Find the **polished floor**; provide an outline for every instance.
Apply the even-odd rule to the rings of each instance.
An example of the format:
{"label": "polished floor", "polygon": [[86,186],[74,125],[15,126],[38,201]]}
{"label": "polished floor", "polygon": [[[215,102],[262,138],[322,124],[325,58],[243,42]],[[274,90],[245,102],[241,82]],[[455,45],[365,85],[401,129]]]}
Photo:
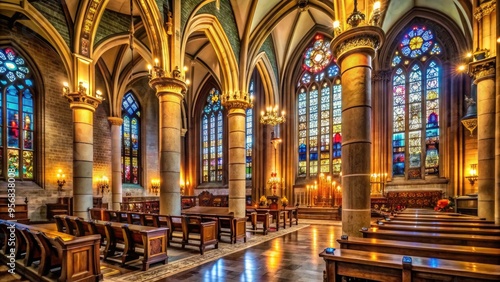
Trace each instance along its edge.
{"label": "polished floor", "polygon": [[228,255],[216,260],[191,269],[157,281],[183,281],[187,282],[202,281],[290,281],[297,282],[304,281],[322,281],[325,267],[324,261],[319,257],[319,253],[326,247],[338,247],[336,239],[340,238],[341,228],[338,222],[330,222],[335,225],[316,224],[271,240],[250,248]]}

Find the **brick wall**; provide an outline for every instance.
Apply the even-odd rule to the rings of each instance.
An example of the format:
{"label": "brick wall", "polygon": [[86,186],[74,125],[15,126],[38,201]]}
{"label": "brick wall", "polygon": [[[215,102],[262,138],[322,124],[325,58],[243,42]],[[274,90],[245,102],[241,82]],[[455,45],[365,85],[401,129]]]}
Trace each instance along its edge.
{"label": "brick wall", "polygon": [[[71,195],[70,187],[72,187],[72,157],[73,145],[72,141],[73,129],[71,110],[68,101],[61,96],[62,81],[68,81],[64,67],[56,52],[46,43],[28,29],[16,26],[13,30],[9,30],[4,21],[0,23],[0,40],[11,46],[28,61],[31,72],[37,74],[40,80],[36,80],[36,97],[35,120],[37,135],[36,141],[39,149],[36,182],[26,181],[17,183],[16,196],[21,197],[27,197],[29,202],[29,216],[33,221],[45,220],[46,212],[45,203],[56,201],[58,195]],[[62,193],[58,193],[57,189],[56,176],[60,168],[66,176],[66,184]],[[0,194],[6,194],[6,181],[0,181]]]}
{"label": "brick wall", "polygon": [[46,0],[44,1],[30,1],[30,4],[34,6],[54,27],[59,33],[63,38],[67,45],[71,47],[71,41],[69,29],[67,22],[64,16],[63,8],[61,3],[65,1],[55,0]]}

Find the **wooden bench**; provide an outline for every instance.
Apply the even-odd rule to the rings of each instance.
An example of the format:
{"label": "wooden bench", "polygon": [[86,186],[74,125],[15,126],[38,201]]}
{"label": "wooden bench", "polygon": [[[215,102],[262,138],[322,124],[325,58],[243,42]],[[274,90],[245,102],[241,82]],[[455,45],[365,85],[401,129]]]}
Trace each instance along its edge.
{"label": "wooden bench", "polygon": [[391,230],[382,230],[378,228],[370,228],[366,230],[360,230],[362,233],[364,238],[370,238],[416,242],[452,245],[459,245],[483,247],[494,248],[500,248],[500,236],[485,236],[481,235],[459,234],[432,233],[405,231]]}
{"label": "wooden bench", "polygon": [[251,223],[252,227],[253,230],[257,230],[260,223],[262,226],[262,230],[264,235],[267,235],[272,221],[272,215],[267,211],[257,211],[254,209],[247,209],[247,216]]}
{"label": "wooden bench", "polygon": [[485,229],[469,227],[455,227],[433,226],[407,225],[385,224],[377,224],[375,223],[371,226],[384,230],[391,230],[412,231],[430,233],[440,233],[463,234],[471,234],[489,236],[500,236],[500,230],[496,229]]}
{"label": "wooden bench", "polygon": [[368,238],[350,237],[346,238],[337,239],[341,249],[347,249],[404,255],[411,256],[416,256],[454,260],[464,260],[472,262],[496,264],[500,264],[500,249],[479,247],[452,245],[447,245],[428,243],[424,243]]}
{"label": "wooden bench", "polygon": [[126,263],[128,261],[139,257],[136,250],[136,246],[143,248],[142,270],[147,270],[152,263],[160,262],[167,263],[168,257],[167,255],[168,229],[163,227],[155,227],[132,225],[116,222],[110,222],[95,220],[94,222],[98,231],[102,235],[103,229],[105,233],[107,243],[105,251],[105,259],[113,255],[116,250],[117,243],[124,243],[124,250],[122,256],[122,263]]}
{"label": "wooden bench", "polygon": [[485,220],[474,218],[464,217],[442,218],[444,217],[439,218],[417,217],[391,217],[390,220],[407,221],[416,221],[437,222],[458,222],[477,223],[490,224],[494,224],[494,221]]}
{"label": "wooden bench", "polygon": [[196,246],[200,249],[200,254],[203,255],[205,250],[206,246],[214,245],[214,249],[218,249],[218,245],[217,226],[218,225],[217,220],[210,220],[204,221],[201,217],[195,216],[184,217],[186,222],[187,222],[187,226],[186,230],[187,232],[185,237],[186,241],[183,245],[189,245]]}
{"label": "wooden bench", "polygon": [[411,257],[400,255],[344,249],[339,250],[335,250],[333,254],[328,254],[324,251],[318,255],[325,260],[326,265],[326,269],[324,273],[324,281],[341,282],[343,276],[387,282],[436,281],[468,281],[472,282],[493,281],[500,281],[500,265],[484,264],[472,262],[455,261],[442,259],[419,257],[415,256]]}
{"label": "wooden bench", "polygon": [[[99,249],[100,236],[94,235],[77,237],[60,232],[36,226],[17,223],[0,220],[0,226],[13,226],[18,230],[26,230],[21,232],[19,236],[25,238],[26,253],[27,257],[23,260],[17,260],[15,269],[17,273],[31,281],[37,281],[46,280],[46,278],[40,278],[48,273],[52,267],[58,267],[58,281],[95,281],[102,280],[102,276],[100,268]],[[6,263],[10,262],[5,252],[0,259]],[[40,261],[38,269],[33,268],[33,261]],[[31,232],[32,236],[27,240],[25,236],[26,232]]]}
{"label": "wooden bench", "polygon": [[393,220],[389,221],[385,220],[379,220],[376,222],[380,222],[386,225],[412,225],[425,226],[448,227],[458,227],[469,228],[492,229],[500,229],[500,225],[496,225],[492,223],[480,223],[460,222],[438,221],[419,221],[421,220],[415,221]]}
{"label": "wooden bench", "polygon": [[230,213],[228,207],[208,207],[199,206],[183,210],[182,214],[190,216],[213,217],[217,218],[219,223],[219,241],[222,235],[226,234],[230,237],[231,243],[236,243],[236,241],[242,239],[246,242],[246,218],[235,218],[233,214],[234,213]]}

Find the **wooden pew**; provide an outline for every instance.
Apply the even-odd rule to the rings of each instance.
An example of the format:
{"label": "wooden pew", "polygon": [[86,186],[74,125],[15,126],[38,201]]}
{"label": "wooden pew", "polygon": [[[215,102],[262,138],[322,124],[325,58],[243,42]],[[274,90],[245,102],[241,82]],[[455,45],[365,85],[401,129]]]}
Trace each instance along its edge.
{"label": "wooden pew", "polygon": [[390,254],[344,249],[340,250],[335,250],[333,254],[328,254],[324,251],[318,255],[325,260],[326,268],[324,275],[326,281],[338,282],[342,281],[342,276],[353,277],[378,281],[390,282],[434,281],[468,281],[472,282],[495,281],[500,281],[500,265],[486,264],[432,258],[418,257],[417,256],[411,257],[394,254]]}
{"label": "wooden pew", "polygon": [[496,225],[491,223],[478,223],[460,222],[438,221],[419,221],[421,220],[415,221],[393,220],[389,221],[385,220],[379,220],[376,222],[380,222],[386,225],[412,225],[425,226],[448,227],[456,227],[469,228],[492,229],[500,229],[500,225]]}
{"label": "wooden pew", "polygon": [[[53,251],[57,252],[57,257],[61,259],[60,270],[60,276],[56,279],[59,281],[95,281],[102,280],[102,275],[100,270],[99,247],[100,236],[94,235],[77,237],[60,232],[36,226],[23,224],[0,220],[0,226],[14,226],[18,229],[29,229],[33,234],[37,233],[47,239],[51,246],[49,249],[44,249],[45,254]],[[25,264],[24,261],[18,260],[16,263],[16,272],[31,281],[38,281],[42,280],[37,270],[32,267]],[[26,241],[27,253],[36,252],[36,247],[28,241]],[[7,255],[0,255],[0,259],[5,262],[8,262]],[[40,271],[46,274],[46,268],[39,267]],[[50,265],[46,257],[44,265]],[[25,238],[21,232],[20,236]],[[39,244],[41,253],[42,247]],[[40,259],[44,256],[42,253]]]}
{"label": "wooden pew", "polygon": [[459,245],[483,247],[496,248],[500,248],[500,236],[485,236],[481,235],[459,234],[430,233],[406,231],[390,230],[383,230],[373,227],[365,230],[361,230],[364,238],[370,238],[416,242],[441,244],[452,245]]}
{"label": "wooden pew", "polygon": [[424,243],[368,238],[349,237],[345,239],[343,235],[342,238],[337,240],[341,249],[351,249],[355,250],[404,255],[411,256],[416,256],[454,260],[459,260],[472,262],[496,264],[500,264],[500,249],[479,247],[435,244],[431,243]]}
{"label": "wooden pew", "polygon": [[135,246],[142,246],[144,249],[142,264],[142,270],[147,270],[151,263],[162,262],[167,263],[168,257],[167,255],[168,229],[163,227],[153,227],[136,225],[132,225],[116,222],[110,222],[95,220],[94,222],[99,233],[105,232],[106,239],[107,243],[105,253],[105,259],[113,255],[116,250],[116,243],[124,243],[124,251],[122,257],[122,264],[138,257]]}
{"label": "wooden pew", "polygon": [[407,225],[385,224],[377,224],[375,223],[371,226],[384,230],[391,230],[412,231],[430,233],[440,233],[463,234],[471,234],[489,236],[500,236],[500,230],[496,229],[484,229],[469,227],[456,227],[434,226]]}
{"label": "wooden pew", "polygon": [[436,218],[420,217],[393,217],[389,219],[391,220],[406,221],[415,221],[436,222],[460,222],[473,223],[494,224],[494,221],[484,220],[475,218],[461,217]]}
{"label": "wooden pew", "polygon": [[230,213],[228,207],[205,207],[197,206],[192,208],[183,210],[182,214],[186,215],[206,217],[214,217],[218,219],[219,225],[219,237],[224,234],[225,234],[223,229],[228,229],[229,235],[232,243],[236,243],[236,241],[242,239],[246,242],[246,217],[238,218],[234,217],[233,213]]}
{"label": "wooden pew", "polygon": [[201,217],[195,216],[190,216],[185,218],[187,222],[187,233],[185,237],[186,241],[184,245],[191,245],[199,247],[200,254],[203,255],[206,246],[214,245],[214,249],[218,249],[217,226],[218,225],[217,220],[203,221]]}

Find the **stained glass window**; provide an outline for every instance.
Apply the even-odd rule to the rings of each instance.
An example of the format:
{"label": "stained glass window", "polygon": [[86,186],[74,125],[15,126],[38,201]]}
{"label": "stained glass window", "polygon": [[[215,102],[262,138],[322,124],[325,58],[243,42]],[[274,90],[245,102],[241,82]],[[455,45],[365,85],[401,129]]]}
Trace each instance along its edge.
{"label": "stained glass window", "polygon": [[140,108],[138,103],[132,92],[128,92],[123,98],[122,103],[122,114],[123,122],[121,130],[122,140],[122,183],[139,184],[140,182]]}
{"label": "stained glass window", "polygon": [[201,134],[202,146],[202,182],[213,182],[222,181],[223,171],[223,117],[221,101],[218,98],[220,93],[217,89],[212,89],[207,97],[206,104],[203,110],[202,119],[202,130]]}
{"label": "stained glass window", "polygon": [[[315,177],[319,173],[340,175],[341,168],[341,92],[339,67],[333,61],[330,53],[320,51],[325,46],[329,46],[328,41],[318,34],[304,53],[303,73],[298,81],[298,102],[297,106],[298,116],[298,177]],[[310,77],[314,77],[314,82],[311,83]],[[322,60],[328,58],[327,62]]]}
{"label": "stained glass window", "polygon": [[330,49],[330,42],[322,37],[324,36],[317,34],[314,41],[306,50],[304,54],[303,67],[306,70],[312,73],[317,73],[322,71],[331,63],[332,57],[332,53]]}
{"label": "stained glass window", "polygon": [[[246,152],[246,179],[248,180],[252,179],[252,158],[253,136],[253,110],[254,109],[250,108],[246,110],[246,148],[245,146]],[[250,83],[249,92],[250,97],[256,96],[254,94],[254,83],[253,79]]]}
{"label": "stained glass window", "polygon": [[0,160],[0,176],[5,179],[12,171],[16,179],[29,180],[34,180],[35,149],[34,144],[35,137],[34,118],[35,109],[34,100],[34,85],[31,72],[25,61],[13,48],[8,47],[0,49]]}
{"label": "stained glass window", "polygon": [[393,156],[392,161],[394,177],[404,177],[408,179],[422,179],[426,175],[438,175],[439,169],[439,120],[438,122],[441,72],[441,68],[438,57],[442,52],[439,43],[433,42],[434,36],[433,32],[425,27],[413,27],[400,42],[398,50],[395,51],[392,63],[394,70],[392,77],[393,116],[392,141]]}

